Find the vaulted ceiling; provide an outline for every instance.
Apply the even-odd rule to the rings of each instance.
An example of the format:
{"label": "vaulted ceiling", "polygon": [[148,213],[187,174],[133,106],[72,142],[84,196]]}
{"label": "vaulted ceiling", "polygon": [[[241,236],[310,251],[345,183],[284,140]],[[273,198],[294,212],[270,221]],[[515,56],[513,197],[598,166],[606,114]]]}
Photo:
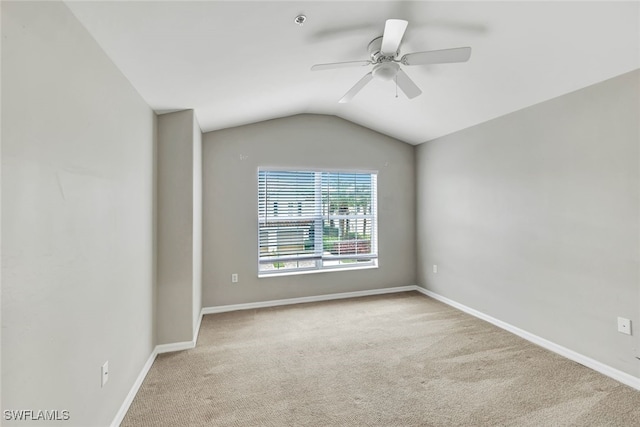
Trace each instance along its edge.
{"label": "vaulted ceiling", "polygon": [[[145,100],[157,113],[194,108],[203,132],[301,113],[329,114],[340,117],[411,144],[421,143],[578,89],[640,67],[640,2],[446,1],[442,2],[368,1],[201,1],[65,2]],[[473,49],[468,63],[402,67],[424,93],[409,101],[391,81],[373,80],[349,103],[339,105],[338,101],[371,67],[360,67],[310,72],[312,64],[369,59],[366,47],[371,40],[381,35],[387,18],[407,19],[409,24],[400,49],[403,53],[468,46]],[[308,18],[302,27],[293,22],[299,13]]]}

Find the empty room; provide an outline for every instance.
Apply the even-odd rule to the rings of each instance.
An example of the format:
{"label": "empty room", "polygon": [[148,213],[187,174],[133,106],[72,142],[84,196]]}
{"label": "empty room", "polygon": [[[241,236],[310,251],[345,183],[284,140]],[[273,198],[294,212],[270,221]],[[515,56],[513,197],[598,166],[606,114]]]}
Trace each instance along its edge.
{"label": "empty room", "polygon": [[0,424],[4,426],[145,427],[164,426],[638,426],[640,420],[640,1],[7,1],[1,1],[1,279]]}

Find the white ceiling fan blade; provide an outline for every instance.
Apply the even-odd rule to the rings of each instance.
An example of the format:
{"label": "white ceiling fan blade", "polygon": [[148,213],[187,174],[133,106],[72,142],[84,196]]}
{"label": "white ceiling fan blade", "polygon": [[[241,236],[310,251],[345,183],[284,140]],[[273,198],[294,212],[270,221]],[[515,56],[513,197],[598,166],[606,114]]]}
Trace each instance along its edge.
{"label": "white ceiling fan blade", "polygon": [[394,19],[388,19],[386,22],[381,45],[381,51],[384,56],[395,56],[398,51],[401,42],[407,26],[408,22],[404,20]]}
{"label": "white ceiling fan blade", "polygon": [[457,48],[411,53],[405,55],[401,58],[401,62],[405,65],[424,65],[446,63],[466,62],[470,58],[471,52],[471,47],[463,47]]}
{"label": "white ceiling fan blade", "polygon": [[372,72],[369,72],[358,81],[339,101],[339,103],[346,103],[350,101],[360,90],[370,82],[373,77]]}
{"label": "white ceiling fan blade", "polygon": [[339,62],[335,63],[317,64],[312,66],[311,69],[312,71],[316,71],[332,69],[345,68],[349,67],[366,66],[371,64],[371,61],[351,61],[347,62]]}
{"label": "white ceiling fan blade", "polygon": [[419,87],[404,73],[401,68],[396,75],[396,81],[398,86],[406,96],[410,99],[414,98],[422,93]]}

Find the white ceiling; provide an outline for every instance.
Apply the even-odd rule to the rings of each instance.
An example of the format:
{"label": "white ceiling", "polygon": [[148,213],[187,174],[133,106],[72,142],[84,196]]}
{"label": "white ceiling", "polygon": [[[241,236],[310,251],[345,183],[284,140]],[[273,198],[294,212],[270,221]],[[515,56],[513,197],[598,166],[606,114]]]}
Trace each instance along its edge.
{"label": "white ceiling", "polygon": [[[332,114],[414,145],[427,141],[621,74],[640,67],[640,2],[489,2],[319,1],[247,2],[215,1],[65,2],[147,102],[157,112],[194,108],[203,132],[301,113]],[[411,101],[400,92],[396,99],[394,82],[372,81],[349,104],[338,104],[338,100],[370,69],[362,67],[310,72],[312,64],[367,59],[366,45],[382,33],[387,18],[400,18],[410,21],[400,53],[468,46],[473,49],[469,63],[403,67],[424,93]],[[309,18],[302,28],[294,23],[294,17],[302,12]]]}

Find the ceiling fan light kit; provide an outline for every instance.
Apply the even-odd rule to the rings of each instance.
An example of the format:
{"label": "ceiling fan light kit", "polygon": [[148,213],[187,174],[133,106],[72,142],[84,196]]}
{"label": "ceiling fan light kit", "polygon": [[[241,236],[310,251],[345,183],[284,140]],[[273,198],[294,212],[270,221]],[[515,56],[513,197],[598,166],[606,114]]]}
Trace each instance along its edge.
{"label": "ceiling fan light kit", "polygon": [[390,19],[386,21],[383,35],[372,40],[367,47],[371,60],[365,61],[352,61],[335,63],[317,64],[311,67],[312,71],[360,66],[366,66],[373,65],[373,69],[363,77],[340,99],[340,103],[348,102],[373,78],[384,80],[395,80],[396,84],[410,100],[423,92],[418,87],[401,68],[400,65],[408,66],[437,64],[446,63],[465,62],[469,60],[472,48],[467,47],[411,53],[403,55],[399,60],[400,45],[408,24],[406,20]]}
{"label": "ceiling fan light kit", "polygon": [[378,78],[384,80],[392,80],[396,75],[401,67],[395,62],[383,62],[374,65],[372,72],[373,77]]}

